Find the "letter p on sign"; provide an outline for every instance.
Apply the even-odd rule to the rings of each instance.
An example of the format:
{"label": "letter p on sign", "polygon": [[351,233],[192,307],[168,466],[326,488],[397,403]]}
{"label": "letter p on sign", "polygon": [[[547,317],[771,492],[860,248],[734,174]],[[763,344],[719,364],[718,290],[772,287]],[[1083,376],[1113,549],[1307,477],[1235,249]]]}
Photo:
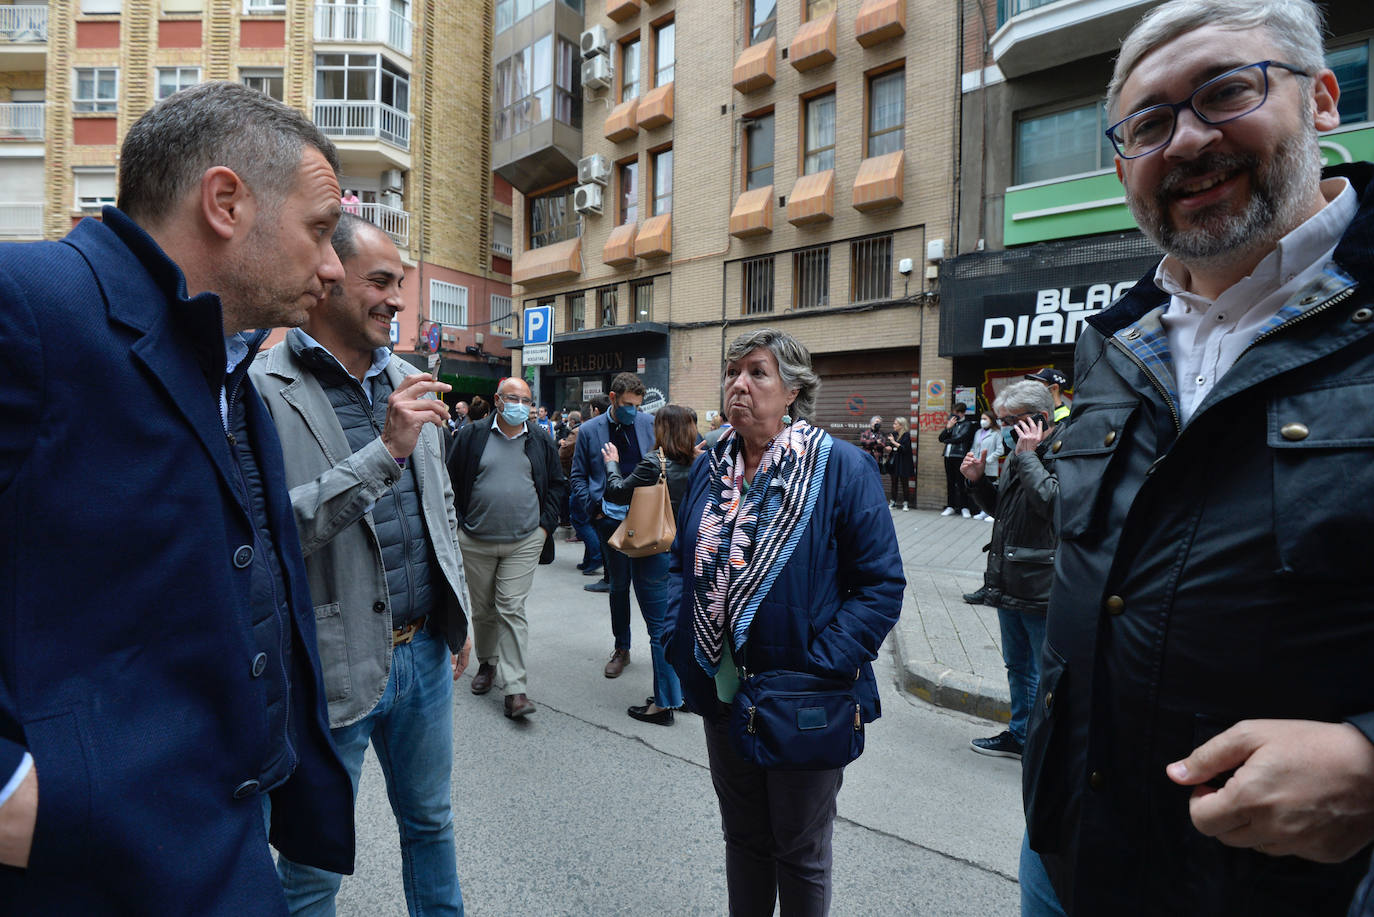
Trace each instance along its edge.
{"label": "letter p on sign", "polygon": [[524,334],[523,339],[525,344],[551,344],[551,332],[553,307],[548,305],[525,308],[523,326]]}

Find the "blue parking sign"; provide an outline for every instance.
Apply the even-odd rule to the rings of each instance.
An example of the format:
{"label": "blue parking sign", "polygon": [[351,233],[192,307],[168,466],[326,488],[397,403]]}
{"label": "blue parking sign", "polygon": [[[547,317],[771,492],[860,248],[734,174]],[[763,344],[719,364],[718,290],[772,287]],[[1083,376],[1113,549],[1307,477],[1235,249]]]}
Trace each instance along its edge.
{"label": "blue parking sign", "polygon": [[551,343],[551,332],[553,307],[549,305],[528,307],[524,310],[523,333],[523,340],[525,344],[530,345],[547,344]]}

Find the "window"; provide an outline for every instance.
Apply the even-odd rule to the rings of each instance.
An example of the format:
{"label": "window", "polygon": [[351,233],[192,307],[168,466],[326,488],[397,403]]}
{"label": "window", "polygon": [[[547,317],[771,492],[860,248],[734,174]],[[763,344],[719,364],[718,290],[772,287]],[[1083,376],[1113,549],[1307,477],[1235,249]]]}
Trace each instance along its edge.
{"label": "window", "polygon": [[834,169],[835,125],[835,96],[834,91],[805,100],[804,116],[804,152],[803,175]]}
{"label": "window", "polygon": [[851,301],[858,302],[891,298],[892,248],[892,235],[886,235],[851,242]]}
{"label": "window", "polygon": [[619,165],[618,170],[619,190],[620,194],[619,203],[619,224],[636,222],[638,218],[638,160],[632,160]]}
{"label": "window", "polygon": [[279,101],[284,101],[283,80],[283,71],[278,68],[241,68],[240,77],[242,83],[249,88],[255,89]]}
{"label": "window", "polygon": [[557,71],[555,77],[555,108],[554,115],[557,120],[576,128],[581,127],[582,99],[580,76],[580,68],[581,60],[578,45],[559,37],[558,46]]}
{"label": "window", "polygon": [[164,14],[187,13],[202,13],[204,9],[204,0],[162,0],[162,11]]}
{"label": "window", "polygon": [[552,117],[575,127],[579,126],[581,113],[580,52],[572,43],[560,38],[555,47],[554,36],[546,35],[496,65],[493,82],[494,140],[508,139]]}
{"label": "window", "polygon": [[162,101],[176,92],[200,82],[202,70],[198,67],[172,67],[170,68],[157,68],[156,101]]}
{"label": "window", "polygon": [[904,85],[905,69],[898,69],[874,77],[869,81],[868,140],[867,157],[874,157],[904,149],[904,123],[905,101]]}
{"label": "window", "polygon": [[99,214],[102,206],[116,204],[116,173],[114,168],[82,168],[73,170],[75,189],[75,208],[84,212]]}
{"label": "window", "polygon": [[673,162],[673,150],[669,148],[652,154],[653,184],[653,196],[650,214],[655,216],[672,212]]}
{"label": "window", "polygon": [[614,285],[597,290],[598,305],[600,316],[600,327],[608,327],[616,325],[617,311],[617,289]]}
{"label": "window", "polygon": [[774,114],[771,112],[754,117],[746,126],[746,190],[770,186],[773,182]]}
{"label": "window", "polygon": [[828,305],[829,274],[829,246],[820,246],[799,251],[793,254],[793,276],[794,308],[801,309],[824,307]]}
{"label": "window", "polygon": [[529,248],[533,249],[576,238],[580,233],[580,222],[573,208],[574,185],[570,184],[544,194],[529,198]]}
{"label": "window", "polygon": [[316,99],[364,102],[379,102],[402,112],[409,112],[409,76],[386,59],[374,54],[317,54],[316,59]]}
{"label": "window", "polygon": [[647,322],[652,320],[653,280],[644,280],[631,284],[631,298],[634,310],[634,322]]}
{"label": "window", "polygon": [[1374,113],[1371,113],[1369,85],[1370,69],[1370,42],[1364,41],[1355,45],[1329,51],[1326,56],[1327,66],[1336,74],[1341,92],[1338,102],[1338,110],[1342,124],[1374,120]]}
{"label": "window", "polygon": [[1020,120],[1016,125],[1015,142],[1015,184],[1023,184],[1108,168],[1112,165],[1114,152],[1111,142],[1105,135],[1107,117],[1104,102],[1093,103]]}
{"label": "window", "polygon": [[119,13],[121,10],[121,0],[81,0],[80,7],[81,14],[90,14]]}
{"label": "window", "polygon": [[115,112],[118,100],[117,82],[118,68],[77,68],[75,71],[73,103],[73,112]]}
{"label": "window", "polygon": [[429,316],[431,320],[442,325],[466,329],[468,320],[468,287],[433,279],[430,282],[430,293]]}
{"label": "window", "polygon": [[494,333],[501,334],[512,338],[516,334],[513,312],[513,303],[511,297],[498,294],[491,294],[491,320],[490,325]]}
{"label": "window", "polygon": [[769,313],[773,311],[774,259],[772,255],[742,261],[743,286],[742,297],[744,314]]}
{"label": "window", "polygon": [[834,10],[836,6],[836,0],[805,0],[805,20],[809,21],[826,15]]}
{"label": "window", "polygon": [[249,14],[272,13],[280,13],[285,11],[286,5],[286,0],[245,0],[245,12]]}
{"label": "window", "polygon": [[673,82],[675,67],[675,24],[672,20],[655,29],[655,75],[654,86],[658,87]]}
{"label": "window", "polygon": [[620,101],[624,101],[635,98],[639,95],[640,81],[640,42],[637,38],[621,44],[621,90]]}
{"label": "window", "polygon": [[750,39],[749,44],[756,44],[774,36],[776,32],[776,0],[749,0],[750,30]]}
{"label": "window", "polygon": [[585,304],[585,292],[567,294],[567,319],[564,326],[571,331],[578,331],[586,329]]}
{"label": "window", "polygon": [[500,33],[515,23],[529,15],[534,11],[548,4],[551,0],[497,0],[495,8],[495,33]]}

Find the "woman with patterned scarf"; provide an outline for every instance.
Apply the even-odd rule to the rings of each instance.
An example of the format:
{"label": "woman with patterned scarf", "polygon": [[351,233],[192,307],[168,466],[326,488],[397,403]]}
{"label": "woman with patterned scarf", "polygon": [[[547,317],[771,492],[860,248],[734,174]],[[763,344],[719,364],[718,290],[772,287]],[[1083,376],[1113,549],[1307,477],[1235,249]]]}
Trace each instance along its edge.
{"label": "woman with patterned scarf", "polygon": [[785,670],[851,683],[864,723],[881,715],[871,662],[899,614],[905,583],[893,525],[876,465],[854,445],[836,440],[808,422],[820,384],[806,349],[788,334],[765,328],[740,335],[726,351],[722,398],[731,429],[694,464],[680,510],[669,578],[668,655],[681,680],[686,708],[703,716],[711,774],[722,816],[730,915],[772,915],[777,902],[784,917],[827,914],[831,896],[831,835],[844,768],[809,770],[762,766],[741,756],[729,738],[728,714],[745,668],[751,674]]}

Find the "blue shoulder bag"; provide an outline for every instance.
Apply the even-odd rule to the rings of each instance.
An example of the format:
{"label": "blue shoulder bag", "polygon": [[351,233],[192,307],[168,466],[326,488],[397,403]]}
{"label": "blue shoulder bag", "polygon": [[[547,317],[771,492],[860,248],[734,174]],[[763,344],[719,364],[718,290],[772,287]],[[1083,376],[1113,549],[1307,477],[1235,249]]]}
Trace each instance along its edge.
{"label": "blue shoulder bag", "polygon": [[728,734],[733,748],[742,758],[762,767],[784,770],[821,770],[842,767],[859,757],[864,748],[864,727],[856,689],[857,679],[839,679],[786,670],[751,673],[741,667],[739,689],[730,709]]}

